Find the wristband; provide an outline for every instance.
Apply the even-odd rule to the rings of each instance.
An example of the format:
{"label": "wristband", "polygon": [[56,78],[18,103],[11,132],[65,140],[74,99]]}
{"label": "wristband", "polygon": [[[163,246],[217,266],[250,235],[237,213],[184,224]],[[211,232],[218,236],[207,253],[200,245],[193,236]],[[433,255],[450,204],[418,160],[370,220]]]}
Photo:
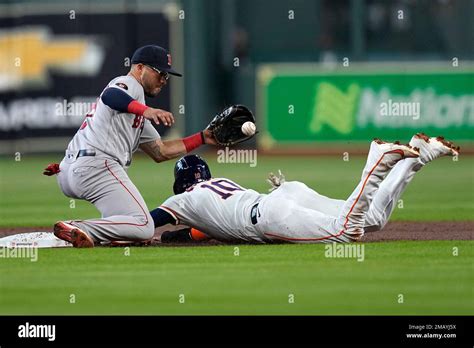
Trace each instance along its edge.
{"label": "wristband", "polygon": [[182,139],[183,142],[186,149],[186,152],[190,152],[204,143],[204,139],[203,132],[201,132]]}
{"label": "wristband", "polygon": [[148,106],[145,105],[135,100],[133,100],[128,104],[127,109],[128,112],[131,113],[141,116],[148,107]]}

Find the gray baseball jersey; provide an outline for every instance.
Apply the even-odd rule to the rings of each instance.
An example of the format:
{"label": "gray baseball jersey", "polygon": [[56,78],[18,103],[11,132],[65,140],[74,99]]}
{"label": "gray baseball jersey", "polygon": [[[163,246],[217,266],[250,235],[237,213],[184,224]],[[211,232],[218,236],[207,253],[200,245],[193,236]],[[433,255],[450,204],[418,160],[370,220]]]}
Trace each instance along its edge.
{"label": "gray baseball jersey", "polygon": [[[161,137],[149,120],[143,117],[129,113],[122,113],[112,109],[103,103],[100,97],[95,109],[88,114],[84,122],[68,146],[68,150],[73,152],[84,149],[93,149],[98,150],[111,157],[118,160],[121,165],[125,167],[129,167],[132,157],[132,153],[135,152],[140,144],[158,139]],[[118,77],[112,80],[107,87],[117,88],[125,92],[139,102],[144,104],[145,100],[143,88],[134,77],[126,75]]]}
{"label": "gray baseball jersey", "polygon": [[[116,111],[104,104],[99,97],[95,110],[88,114],[84,122],[68,146],[65,157],[60,165],[60,172],[57,178],[62,191],[68,197],[84,199],[94,204],[101,213],[101,218],[88,220],[70,221],[71,224],[78,227],[87,233],[97,242],[101,242],[113,240],[146,240],[152,238],[154,231],[154,225],[145,202],[139,191],[127,175],[126,170],[131,162],[132,153],[143,143],[160,139],[159,135],[150,122],[142,116]],[[127,93],[134,99],[142,103],[145,102],[143,88],[133,76],[121,76],[112,80],[107,87],[118,88]],[[94,150],[93,155],[78,156],[80,150]]]}
{"label": "gray baseball jersey", "polygon": [[250,211],[253,205],[265,195],[250,189],[246,189],[228,179],[222,178],[213,178],[211,180],[199,183],[193,186],[185,192],[168,198],[160,207],[172,215],[179,223],[197,228],[201,231],[216,239],[224,241],[251,241],[263,242],[251,221],[251,215]]}

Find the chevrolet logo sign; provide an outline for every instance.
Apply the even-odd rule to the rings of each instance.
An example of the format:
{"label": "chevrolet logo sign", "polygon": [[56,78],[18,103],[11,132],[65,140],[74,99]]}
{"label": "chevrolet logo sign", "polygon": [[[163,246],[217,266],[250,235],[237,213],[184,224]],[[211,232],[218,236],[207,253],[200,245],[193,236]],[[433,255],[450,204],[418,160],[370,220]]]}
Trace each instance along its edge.
{"label": "chevrolet logo sign", "polygon": [[37,87],[46,87],[49,82],[49,70],[57,71],[63,74],[74,75],[95,75],[99,71],[106,51],[91,39],[84,35],[72,36],[68,35],[56,36],[51,35],[48,29],[44,27],[28,27],[23,29],[19,28],[12,30],[0,30],[0,91],[15,90]]}

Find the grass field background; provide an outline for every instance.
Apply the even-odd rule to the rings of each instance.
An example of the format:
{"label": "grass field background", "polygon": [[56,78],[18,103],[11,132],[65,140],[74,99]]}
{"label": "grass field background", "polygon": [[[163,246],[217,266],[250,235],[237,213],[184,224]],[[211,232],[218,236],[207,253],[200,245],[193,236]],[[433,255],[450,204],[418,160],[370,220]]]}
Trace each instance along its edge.
{"label": "grass field background", "polygon": [[[407,315],[474,314],[473,275],[473,241],[399,241],[365,244],[365,261],[359,262],[355,259],[332,259],[324,257],[325,245],[283,245],[239,246],[239,256],[234,256],[236,246],[165,247],[131,248],[129,257],[123,248],[97,248],[90,250],[64,249],[40,249],[37,263],[26,259],[0,258],[0,314],[268,314],[302,315],[337,314],[400,314]],[[46,164],[60,160],[57,156],[25,157],[18,163],[12,158],[0,158],[0,227],[25,226],[50,226],[58,219],[78,219],[99,217],[98,211],[87,202],[75,201],[75,208],[70,208],[70,200],[61,193],[55,178],[41,175]],[[472,221],[474,204],[474,157],[461,156],[457,163],[445,157],[424,168],[415,178],[403,196],[403,209],[396,208],[392,220],[421,221]],[[288,180],[301,180],[322,194],[344,199],[358,182],[365,158],[353,157],[349,162],[333,157],[260,157],[255,169],[246,164],[219,164],[213,159],[208,160],[214,176],[229,177],[246,187],[265,192],[269,189],[265,179],[269,171],[283,170]],[[150,209],[158,205],[171,194],[173,162],[155,164],[145,158],[137,157],[128,173],[142,193]],[[185,303],[179,303],[180,294],[185,295]],[[294,303],[289,303],[289,294],[294,294]],[[401,293],[405,303],[397,302]],[[75,303],[70,303],[71,294],[75,296]],[[453,248],[457,248],[458,256],[453,255]]]}

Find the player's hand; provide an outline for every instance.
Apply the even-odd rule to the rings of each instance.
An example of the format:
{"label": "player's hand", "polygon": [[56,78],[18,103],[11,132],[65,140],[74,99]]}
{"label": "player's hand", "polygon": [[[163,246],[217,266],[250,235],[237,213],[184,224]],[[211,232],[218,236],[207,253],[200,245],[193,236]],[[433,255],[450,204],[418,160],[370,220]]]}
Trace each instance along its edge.
{"label": "player's hand", "polygon": [[217,145],[217,143],[211,130],[207,129],[203,130],[204,139],[204,143],[206,144],[213,145]]}
{"label": "player's hand", "polygon": [[143,115],[145,118],[155,122],[158,126],[161,122],[162,123],[166,126],[170,126],[175,123],[174,122],[174,118],[173,114],[167,111],[150,107],[149,107],[144,111]]}

